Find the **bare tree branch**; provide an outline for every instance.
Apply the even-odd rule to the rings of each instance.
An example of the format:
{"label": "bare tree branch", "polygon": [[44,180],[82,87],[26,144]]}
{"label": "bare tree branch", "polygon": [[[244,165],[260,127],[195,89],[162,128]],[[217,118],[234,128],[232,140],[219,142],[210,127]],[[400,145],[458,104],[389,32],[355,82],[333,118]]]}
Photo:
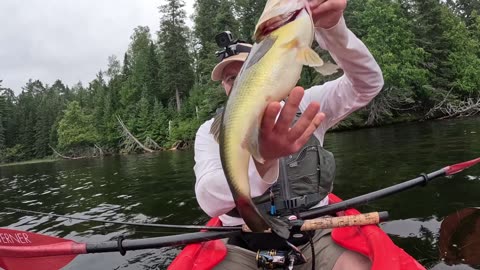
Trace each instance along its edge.
{"label": "bare tree branch", "polygon": [[54,148],[49,144],[48,146],[49,146],[56,155],[64,159],[72,160],[76,160],[81,159],[89,158],[88,156],[74,157],[70,157],[63,155],[60,153]]}
{"label": "bare tree branch", "polygon": [[116,115],[116,117],[118,121],[122,128],[122,135],[124,138],[124,142],[122,143],[127,153],[134,152],[132,151],[136,150],[138,146],[146,152],[150,152],[151,153],[155,151],[151,149],[142,144],[128,129],[118,115]]}

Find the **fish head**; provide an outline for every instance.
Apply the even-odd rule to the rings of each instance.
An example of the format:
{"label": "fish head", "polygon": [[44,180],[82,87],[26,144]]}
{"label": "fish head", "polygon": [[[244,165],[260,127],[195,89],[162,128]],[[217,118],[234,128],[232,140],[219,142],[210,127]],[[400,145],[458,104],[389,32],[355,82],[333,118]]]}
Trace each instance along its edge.
{"label": "fish head", "polygon": [[[254,42],[259,42],[271,33],[277,29],[297,19],[302,10],[306,10],[312,22],[311,12],[307,0],[268,0],[265,7],[263,12],[256,26],[253,38]],[[312,27],[313,29],[313,22]]]}

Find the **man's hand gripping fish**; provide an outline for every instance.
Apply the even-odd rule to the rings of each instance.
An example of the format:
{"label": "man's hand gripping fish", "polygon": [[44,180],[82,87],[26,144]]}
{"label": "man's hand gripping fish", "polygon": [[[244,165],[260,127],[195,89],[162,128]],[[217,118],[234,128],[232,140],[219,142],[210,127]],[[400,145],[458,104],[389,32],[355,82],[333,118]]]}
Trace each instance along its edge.
{"label": "man's hand gripping fish", "polygon": [[248,227],[254,232],[262,232],[270,229],[270,226],[251,200],[248,170],[250,155],[261,163],[265,162],[259,152],[259,135],[260,123],[266,106],[271,102],[285,99],[298,82],[303,65],[313,67],[323,75],[334,74],[337,68],[332,64],[325,65],[317,53],[311,48],[314,37],[314,25],[307,0],[269,0],[256,27],[254,37],[256,41],[233,86],[228,98],[221,123],[219,140],[222,165],[238,211]]}

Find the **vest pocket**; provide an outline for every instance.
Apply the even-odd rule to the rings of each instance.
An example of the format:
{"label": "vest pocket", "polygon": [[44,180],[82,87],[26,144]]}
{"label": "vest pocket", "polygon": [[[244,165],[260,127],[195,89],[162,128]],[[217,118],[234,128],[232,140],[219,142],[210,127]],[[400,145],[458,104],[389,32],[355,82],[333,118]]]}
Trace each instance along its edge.
{"label": "vest pocket", "polygon": [[297,154],[289,156],[286,161],[287,167],[287,173],[290,185],[293,192],[294,196],[317,192],[318,190],[319,159],[317,146],[309,145],[300,150]]}

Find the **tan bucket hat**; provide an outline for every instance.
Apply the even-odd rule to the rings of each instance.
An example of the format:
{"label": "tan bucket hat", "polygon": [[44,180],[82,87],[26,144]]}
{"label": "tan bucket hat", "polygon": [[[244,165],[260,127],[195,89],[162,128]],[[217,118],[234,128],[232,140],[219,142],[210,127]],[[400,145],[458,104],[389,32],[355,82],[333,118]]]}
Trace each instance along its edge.
{"label": "tan bucket hat", "polygon": [[[225,58],[213,68],[211,75],[211,79],[214,81],[220,81],[222,78],[223,71],[225,67],[227,67],[230,63],[235,62],[244,62],[247,58],[249,53],[247,52],[240,52],[240,53],[230,56],[225,57]],[[239,45],[243,47],[242,51],[245,51],[245,48],[251,49],[252,45],[247,43],[238,43],[237,46]]]}

